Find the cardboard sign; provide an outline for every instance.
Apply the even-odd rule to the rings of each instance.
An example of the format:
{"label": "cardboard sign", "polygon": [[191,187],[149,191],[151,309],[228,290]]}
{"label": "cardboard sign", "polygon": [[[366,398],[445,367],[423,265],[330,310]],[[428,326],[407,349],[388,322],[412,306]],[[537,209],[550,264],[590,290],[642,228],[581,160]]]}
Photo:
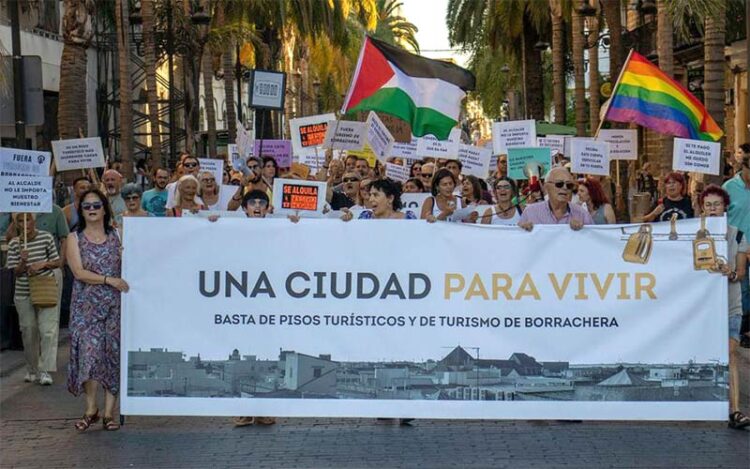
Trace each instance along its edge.
{"label": "cardboard sign", "polygon": [[322,147],[340,150],[361,150],[364,148],[366,135],[366,125],[364,122],[352,121],[340,121],[329,121],[324,142]]}
{"label": "cardboard sign", "polygon": [[370,145],[366,145],[364,149],[360,151],[349,151],[347,155],[352,155],[361,158],[365,159],[370,167],[371,168],[375,168],[375,162],[377,161],[377,157],[369,146]]}
{"label": "cardboard sign", "polygon": [[394,143],[394,139],[389,130],[377,115],[377,114],[371,111],[366,122],[367,135],[367,139],[372,150],[378,159],[383,162],[390,156],[391,148]]}
{"label": "cardboard sign", "polygon": [[48,213],[52,212],[52,176],[0,176],[0,212],[16,213],[21,212]]}
{"label": "cardboard sign", "polygon": [[386,177],[395,181],[404,182],[409,179],[409,167],[395,164],[391,163],[385,163],[386,173]]}
{"label": "cardboard sign", "polygon": [[491,150],[474,146],[460,144],[458,158],[462,165],[462,174],[473,175],[479,178],[485,178],[489,175],[490,169]]}
{"label": "cardboard sign", "polygon": [[536,122],[533,120],[521,120],[517,121],[510,121],[496,122],[492,124],[492,131],[493,153],[498,154],[508,154],[508,148],[528,147],[532,147],[536,145]]}
{"label": "cardboard sign", "polygon": [[544,137],[537,137],[537,146],[550,148],[550,152],[553,156],[558,153],[565,154],[565,136],[546,136]]}
{"label": "cardboard sign", "polygon": [[396,142],[392,147],[391,152],[391,156],[396,157],[403,158],[407,160],[416,160],[420,159],[418,156],[418,139],[412,136],[411,142],[407,143],[400,143]]}
{"label": "cardboard sign", "polygon": [[426,199],[432,196],[430,193],[406,193],[401,195],[402,207],[401,212],[411,211],[415,214],[418,219],[421,215],[421,211]]}
{"label": "cardboard sign", "polygon": [[298,163],[292,163],[291,169],[290,171],[290,175],[296,177],[294,178],[305,180],[309,177],[310,173],[310,168],[304,164]]}
{"label": "cardboard sign", "polygon": [[599,132],[597,140],[609,143],[610,147],[609,160],[638,160],[638,142],[636,129],[604,129]]}
{"label": "cardboard sign", "polygon": [[199,158],[200,172],[209,172],[213,174],[217,185],[222,184],[223,178],[223,169],[224,161],[221,159]]}
{"label": "cardboard sign", "polygon": [[239,120],[236,122],[237,128],[237,135],[236,140],[237,150],[242,157],[247,158],[252,155],[253,148],[254,132],[250,130],[246,130],[243,124]]}
{"label": "cardboard sign", "polygon": [[287,168],[291,167],[292,161],[292,149],[290,140],[262,140],[262,155],[261,152],[261,140],[255,140],[254,145],[253,155],[257,156],[262,158],[266,156],[271,157],[275,160],[279,167],[283,168]]}
{"label": "cardboard sign", "polygon": [[0,147],[0,176],[48,176],[50,167],[51,157],[51,153],[39,151]]}
{"label": "cardboard sign", "polygon": [[720,142],[713,142],[678,138],[674,138],[673,161],[673,169],[680,171],[694,172],[712,175],[719,175],[721,148]]}
{"label": "cardboard sign", "polygon": [[539,175],[543,177],[550,168],[550,149],[545,147],[522,147],[520,148],[509,148],[507,156],[508,158],[508,177],[518,180],[524,179],[528,179],[525,169],[528,164],[536,162],[542,165],[544,169]]}
{"label": "cardboard sign", "polygon": [[323,146],[329,122],[336,120],[335,114],[331,113],[292,119],[290,119],[290,130],[294,155],[300,158],[300,162],[303,164],[302,157],[318,154],[324,155]]}
{"label": "cardboard sign", "polygon": [[418,139],[417,152],[421,157],[432,157],[444,159],[458,159],[458,154],[461,132],[458,128],[452,129],[448,140],[442,141],[431,135],[424,136]]}
{"label": "cardboard sign", "polygon": [[326,194],[326,182],[308,181],[276,178],[274,181],[273,194],[273,200],[274,212],[278,214],[286,215],[298,213],[300,216],[309,217],[322,217]]}
{"label": "cardboard sign", "polygon": [[103,167],[105,166],[105,160],[100,137],[92,137],[92,138],[57,140],[51,142],[57,170],[61,171]]}
{"label": "cardboard sign", "polygon": [[589,139],[573,138],[571,141],[571,154],[572,172],[580,174],[600,175],[605,176],[609,175],[610,164],[609,161],[609,144],[605,142],[597,141]]}

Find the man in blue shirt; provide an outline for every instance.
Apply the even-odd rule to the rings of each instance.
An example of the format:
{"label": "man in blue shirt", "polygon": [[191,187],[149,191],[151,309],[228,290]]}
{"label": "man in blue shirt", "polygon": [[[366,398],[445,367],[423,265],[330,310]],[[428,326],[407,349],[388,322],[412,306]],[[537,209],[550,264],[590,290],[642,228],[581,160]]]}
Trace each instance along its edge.
{"label": "man in blue shirt", "polygon": [[169,181],[169,171],[162,168],[157,168],[154,172],[154,188],[143,193],[142,200],[142,208],[155,216],[161,217],[165,216],[165,208],[168,196],[168,191],[166,188]]}

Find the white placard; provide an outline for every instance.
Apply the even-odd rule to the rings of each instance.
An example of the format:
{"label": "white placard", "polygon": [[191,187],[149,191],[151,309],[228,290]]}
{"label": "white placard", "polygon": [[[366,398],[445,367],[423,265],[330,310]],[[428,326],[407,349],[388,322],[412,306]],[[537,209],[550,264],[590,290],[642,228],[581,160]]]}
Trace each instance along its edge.
{"label": "white placard", "polygon": [[409,160],[415,160],[420,159],[418,156],[418,139],[412,135],[411,142],[407,143],[403,143],[395,142],[392,147],[391,152],[391,156],[395,157],[402,158]]}
{"label": "white placard", "polygon": [[0,212],[24,212],[47,213],[52,212],[52,176],[0,176]]}
{"label": "white placard", "polygon": [[275,178],[273,186],[273,200],[274,214],[281,215],[298,214],[302,217],[323,217],[323,209],[325,205],[327,183],[323,182],[298,180]]}
{"label": "white placard", "polygon": [[61,171],[105,167],[105,160],[100,137],[92,137],[90,138],[58,140],[51,142],[57,171]]}
{"label": "white placard", "polygon": [[471,175],[484,179],[488,177],[490,169],[491,150],[474,146],[461,144],[459,148],[458,160],[462,162],[462,174]]}
{"label": "white placard", "polygon": [[318,153],[300,155],[298,159],[299,163],[307,166],[311,169],[311,174],[314,174],[322,168],[325,164],[325,150],[321,149]]}
{"label": "white placard", "polygon": [[461,130],[457,128],[451,130],[448,140],[439,140],[431,134],[418,139],[417,154],[423,157],[431,157],[443,159],[450,159],[454,160],[458,159],[458,151],[460,142]]}
{"label": "white placard", "polygon": [[223,180],[223,169],[224,161],[220,159],[204,158],[199,158],[200,168],[200,172],[206,171],[212,173],[214,176],[217,187],[222,184]]}
{"label": "white placard", "polygon": [[402,194],[401,198],[402,204],[402,212],[410,211],[414,213],[417,217],[421,217],[421,211],[426,199],[432,196],[430,193],[427,192],[423,193],[406,193]]}
{"label": "white placard", "polygon": [[252,81],[250,101],[250,106],[254,108],[262,108],[279,110],[283,109],[284,103],[286,75],[282,72],[254,70],[252,74]]}
{"label": "white placard", "polygon": [[536,138],[536,120],[521,120],[517,121],[512,121],[494,122],[492,125],[493,154],[507,154],[507,149],[514,147],[531,147],[537,145]]}
{"label": "white placard", "polygon": [[712,142],[679,138],[675,138],[673,150],[673,169],[679,171],[693,172],[714,175],[719,175],[721,148],[720,142]]}
{"label": "white placard", "polygon": [[0,147],[0,176],[48,176],[51,159],[51,152]]}
{"label": "white placard", "polygon": [[237,130],[237,135],[236,140],[237,150],[242,157],[247,158],[253,154],[254,144],[254,131],[248,130],[245,129],[243,124],[239,120],[236,122]]}
{"label": "white placard", "polygon": [[294,155],[299,158],[299,162],[305,164],[301,157],[317,154],[324,155],[325,153],[323,146],[329,122],[336,120],[336,116],[332,113],[303,117],[290,120],[290,131]]}
{"label": "white placard", "polygon": [[636,129],[604,129],[599,131],[597,140],[606,142],[610,144],[610,160],[638,160],[638,135]]}
{"label": "white placard", "polygon": [[596,141],[589,139],[573,138],[571,142],[571,152],[572,172],[579,174],[601,175],[605,176],[609,175],[610,169],[609,156],[609,144],[605,142]]}
{"label": "white placard", "polygon": [[364,148],[366,135],[366,123],[355,121],[340,121],[329,121],[323,146],[326,149],[330,148],[338,150],[361,150]]}
{"label": "white placard", "polygon": [[392,145],[395,141],[389,130],[375,112],[370,111],[366,122],[367,134],[367,139],[373,152],[381,162],[385,162],[390,155]]}
{"label": "white placard", "polygon": [[408,180],[409,176],[410,168],[406,166],[399,165],[391,163],[385,163],[386,173],[386,177],[391,179],[395,181],[404,182]]}
{"label": "white placard", "polygon": [[537,137],[537,146],[542,147],[546,147],[550,148],[550,152],[552,156],[553,156],[559,153],[565,154],[565,136],[545,136],[543,137]]}
{"label": "white placard", "polygon": [[220,186],[219,197],[219,206],[224,210],[228,209],[228,205],[232,199],[237,193],[239,186],[233,185],[227,185],[223,184]]}

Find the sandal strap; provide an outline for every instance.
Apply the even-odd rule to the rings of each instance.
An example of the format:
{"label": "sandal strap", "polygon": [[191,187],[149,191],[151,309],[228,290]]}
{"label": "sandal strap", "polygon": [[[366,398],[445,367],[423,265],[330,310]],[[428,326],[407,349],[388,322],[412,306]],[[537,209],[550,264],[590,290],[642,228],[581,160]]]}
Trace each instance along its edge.
{"label": "sandal strap", "polygon": [[90,415],[84,413],[83,417],[77,422],[76,421],[75,427],[80,430],[86,430],[94,423],[98,420],[98,409],[94,414]]}

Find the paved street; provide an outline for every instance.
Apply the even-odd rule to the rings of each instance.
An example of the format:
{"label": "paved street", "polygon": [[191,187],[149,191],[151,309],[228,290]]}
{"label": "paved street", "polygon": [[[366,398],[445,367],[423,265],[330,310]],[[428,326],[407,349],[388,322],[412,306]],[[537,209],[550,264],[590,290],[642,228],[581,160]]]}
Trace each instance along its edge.
{"label": "paved street", "polygon": [[[104,433],[98,424],[83,435],[73,429],[74,420],[82,413],[83,401],[71,397],[65,390],[63,372],[55,373],[55,385],[46,387],[24,383],[19,351],[6,352],[0,355],[4,377],[0,377],[0,467],[216,467],[546,467],[624,467],[708,467],[747,468],[750,460],[750,432],[729,431],[724,423],[642,423],[636,422],[596,423],[418,420],[410,427],[364,419],[280,419],[276,426],[235,428],[227,418],[161,417],[129,417],[120,432]],[[67,343],[60,347],[59,364],[67,363]],[[748,353],[745,349],[744,382],[748,382]],[[749,402],[745,389],[742,402]]]}

